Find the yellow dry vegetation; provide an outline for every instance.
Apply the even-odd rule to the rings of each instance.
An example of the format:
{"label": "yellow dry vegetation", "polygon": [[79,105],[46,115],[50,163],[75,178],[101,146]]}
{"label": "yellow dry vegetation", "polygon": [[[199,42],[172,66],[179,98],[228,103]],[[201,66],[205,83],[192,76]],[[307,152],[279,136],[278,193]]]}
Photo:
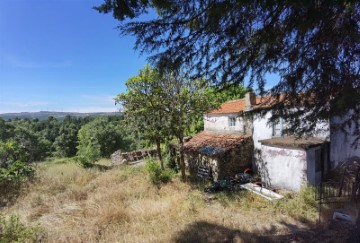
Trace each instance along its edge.
{"label": "yellow dry vegetation", "polygon": [[159,186],[152,185],[148,180],[148,176],[143,167],[122,166],[103,171],[96,169],[84,169],[73,163],[43,163],[38,166],[37,171],[38,179],[34,183],[27,187],[21,197],[11,206],[2,210],[3,215],[18,214],[28,225],[40,225],[45,231],[43,242],[189,242],[259,242],[259,237],[290,234],[293,229],[297,230],[308,226],[308,222],[314,222],[316,214],[307,208],[295,215],[290,214],[283,210],[287,202],[283,202],[281,208],[254,195],[244,192],[234,196],[219,194],[215,200],[209,199],[205,200],[204,195],[197,185],[182,182],[176,177],[170,183]]}

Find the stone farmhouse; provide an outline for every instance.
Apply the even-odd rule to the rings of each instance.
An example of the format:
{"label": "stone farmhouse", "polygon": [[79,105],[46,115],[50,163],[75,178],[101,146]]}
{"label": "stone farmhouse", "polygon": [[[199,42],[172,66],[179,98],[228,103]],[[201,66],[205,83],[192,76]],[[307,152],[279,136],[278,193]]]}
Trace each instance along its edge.
{"label": "stone farmhouse", "polygon": [[196,173],[196,168],[207,167],[213,174],[214,179],[221,179],[227,176],[232,176],[247,167],[251,166],[262,176],[262,181],[267,187],[288,189],[294,191],[299,191],[304,184],[318,184],[326,171],[333,168],[346,159],[353,156],[360,156],[360,150],[351,146],[354,140],[351,135],[345,136],[344,132],[331,130],[331,123],[337,122],[340,118],[334,118],[325,123],[321,123],[311,137],[299,139],[286,134],[286,121],[281,119],[276,123],[268,123],[271,116],[271,109],[263,116],[248,112],[255,109],[259,109],[264,102],[264,98],[257,97],[252,93],[247,93],[245,98],[226,102],[219,108],[204,115],[204,131],[196,135],[183,146],[190,172]]}

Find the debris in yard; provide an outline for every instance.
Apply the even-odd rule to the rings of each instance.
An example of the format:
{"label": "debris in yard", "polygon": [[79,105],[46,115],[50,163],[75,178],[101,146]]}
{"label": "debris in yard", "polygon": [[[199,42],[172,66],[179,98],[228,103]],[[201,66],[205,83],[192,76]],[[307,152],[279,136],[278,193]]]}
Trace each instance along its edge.
{"label": "debris in yard", "polygon": [[337,209],[334,211],[332,219],[335,220],[345,221],[351,223],[351,224],[355,224],[358,218],[359,210],[355,207],[345,207],[347,208]]}
{"label": "debris in yard", "polygon": [[227,179],[215,181],[211,186],[204,189],[205,192],[212,193],[222,191],[237,191],[241,190],[241,185],[244,184],[251,182],[255,182],[258,178],[253,177],[253,171],[248,168],[244,170],[244,173],[239,173],[234,176],[234,179]]}
{"label": "debris in yard", "polygon": [[232,180],[221,180],[214,182],[210,187],[206,187],[204,190],[204,192],[211,193],[222,191],[232,191]]}
{"label": "debris in yard", "polygon": [[283,196],[279,194],[265,188],[252,183],[249,183],[239,186],[256,194],[261,196],[266,199],[272,201],[280,199],[284,198],[283,197]]}

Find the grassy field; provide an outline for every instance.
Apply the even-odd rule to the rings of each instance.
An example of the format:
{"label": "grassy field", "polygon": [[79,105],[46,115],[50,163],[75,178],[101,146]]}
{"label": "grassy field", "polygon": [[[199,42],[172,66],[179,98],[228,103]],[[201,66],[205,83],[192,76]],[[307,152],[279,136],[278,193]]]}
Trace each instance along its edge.
{"label": "grassy field", "polygon": [[[221,193],[216,195],[215,199],[207,200],[199,185],[181,182],[176,176],[171,183],[159,186],[152,185],[149,181],[147,172],[141,167],[121,166],[107,170],[91,169],[83,169],[73,162],[65,160],[52,161],[37,165],[37,180],[27,187],[13,205],[2,209],[2,214],[7,215],[17,214],[28,226],[40,226],[44,231],[42,238],[43,242],[225,242],[261,242],[271,240],[287,239],[297,232],[306,231],[309,227],[313,227],[317,218],[316,206],[311,189],[305,190],[297,196],[289,195],[282,202],[272,203],[250,193],[245,192],[229,195]],[[106,165],[109,161],[103,160],[99,164]]]}

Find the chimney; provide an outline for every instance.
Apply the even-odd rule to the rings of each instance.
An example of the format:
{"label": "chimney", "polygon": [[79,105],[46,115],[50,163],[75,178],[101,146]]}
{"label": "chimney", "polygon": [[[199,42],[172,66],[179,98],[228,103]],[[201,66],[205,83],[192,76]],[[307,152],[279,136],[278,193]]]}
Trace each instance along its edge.
{"label": "chimney", "polygon": [[256,96],[254,92],[250,91],[245,94],[245,111],[247,111],[251,110],[252,106],[256,105]]}

